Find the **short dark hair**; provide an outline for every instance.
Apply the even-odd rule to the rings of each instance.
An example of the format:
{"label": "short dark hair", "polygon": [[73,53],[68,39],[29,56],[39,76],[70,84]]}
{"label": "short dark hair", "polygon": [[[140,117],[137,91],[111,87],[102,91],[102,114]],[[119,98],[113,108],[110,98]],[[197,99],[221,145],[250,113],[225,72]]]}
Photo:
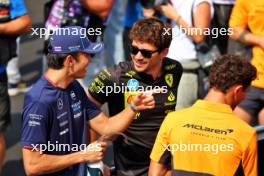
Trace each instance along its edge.
{"label": "short dark hair", "polygon": [[76,61],[77,59],[77,57],[78,53],[60,54],[62,53],[59,54],[57,53],[50,53],[47,55],[48,67],[48,68],[57,69],[57,70],[63,68],[63,64],[65,59],[68,55],[71,55]]}
{"label": "short dark hair", "polygon": [[241,56],[235,55],[223,55],[216,59],[210,70],[209,79],[211,89],[213,87],[214,87],[218,89],[224,93],[226,93],[228,89],[235,85],[241,85],[243,86],[243,90],[245,90],[249,87],[251,83],[256,77],[256,68],[243,58]]}
{"label": "short dark hair", "polygon": [[[66,54],[62,53],[48,53],[47,56],[47,60],[48,68],[50,68],[58,70],[62,68],[63,68],[63,64],[66,57],[69,55],[73,56],[73,58],[77,60],[77,56],[78,52],[73,52],[75,53],[64,53]],[[49,51],[52,47],[50,43],[49,42],[48,49]]]}
{"label": "short dark hair", "polygon": [[147,18],[139,20],[133,25],[129,36],[131,41],[133,40],[137,40],[142,42],[146,42],[154,45],[160,51],[161,51],[166,48],[169,48],[172,39],[171,30],[170,26],[167,24],[156,18]]}
{"label": "short dark hair", "polygon": [[52,53],[48,53],[47,58],[48,68],[56,69],[57,70],[63,68],[63,64],[65,59],[69,54],[62,54]]}

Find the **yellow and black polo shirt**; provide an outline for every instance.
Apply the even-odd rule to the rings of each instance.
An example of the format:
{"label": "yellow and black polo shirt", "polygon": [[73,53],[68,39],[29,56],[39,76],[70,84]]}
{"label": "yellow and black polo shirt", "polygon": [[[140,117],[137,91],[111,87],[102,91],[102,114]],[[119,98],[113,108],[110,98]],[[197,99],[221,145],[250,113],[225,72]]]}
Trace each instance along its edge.
{"label": "yellow and black polo shirt", "polygon": [[153,94],[156,104],[154,109],[142,111],[136,115],[136,117],[128,129],[124,132],[128,137],[128,143],[125,143],[122,138],[118,138],[114,143],[115,163],[117,170],[122,170],[124,175],[132,174],[135,175],[142,175],[147,174],[150,161],[149,156],[159,129],[162,122],[167,114],[175,109],[176,103],[178,85],[182,74],[182,68],[179,62],[166,58],[163,60],[162,74],[159,78],[155,80],[149,75],[145,73],[138,73],[134,68],[132,62],[123,62],[108,69],[102,70],[90,85],[89,90],[90,95],[102,104],[108,102],[110,117],[120,112],[130,103],[134,96],[136,94],[140,91],[152,90],[156,88],[162,88],[165,90],[160,93]]}

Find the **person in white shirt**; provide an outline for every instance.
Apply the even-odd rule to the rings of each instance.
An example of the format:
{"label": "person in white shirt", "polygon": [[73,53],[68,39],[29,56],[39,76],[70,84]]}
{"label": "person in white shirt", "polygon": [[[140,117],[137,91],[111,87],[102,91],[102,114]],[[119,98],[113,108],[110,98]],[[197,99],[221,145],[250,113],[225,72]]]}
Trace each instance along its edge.
{"label": "person in white shirt", "polygon": [[161,5],[160,9],[164,16],[168,17],[172,22],[172,35],[173,39],[171,43],[167,57],[180,61],[184,69],[183,73],[178,90],[178,94],[177,105],[176,109],[180,109],[185,108],[191,106],[195,102],[198,97],[198,80],[197,71],[200,66],[197,57],[197,53],[195,49],[195,43],[199,43],[203,42],[206,38],[205,31],[209,28],[211,20],[213,16],[213,6],[211,0],[172,0],[171,2],[172,4]]}

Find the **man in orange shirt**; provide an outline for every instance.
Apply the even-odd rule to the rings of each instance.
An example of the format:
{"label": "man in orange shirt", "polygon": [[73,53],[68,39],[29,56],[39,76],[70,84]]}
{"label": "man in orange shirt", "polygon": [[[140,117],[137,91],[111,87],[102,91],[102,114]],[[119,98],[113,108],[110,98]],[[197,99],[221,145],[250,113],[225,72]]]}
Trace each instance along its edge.
{"label": "man in orange shirt", "polygon": [[253,117],[258,117],[259,124],[264,125],[264,110],[263,106],[264,100],[264,42],[264,0],[237,0],[233,10],[231,16],[229,23],[233,30],[233,35],[230,35],[231,39],[239,41],[247,45],[252,45],[253,49],[253,55],[251,59],[251,63],[257,68],[257,78],[253,81],[251,86],[244,101],[243,100],[235,110],[235,112],[238,116],[244,120],[249,123],[253,123]]}
{"label": "man in orange shirt", "polygon": [[160,176],[165,174],[166,168],[162,162],[168,155],[172,155],[173,175],[185,176],[202,175],[229,176],[237,175],[242,168],[244,176],[257,176],[257,150],[256,131],[246,123],[233,114],[233,110],[240,101],[245,97],[245,93],[251,82],[256,76],[256,68],[239,56],[225,55],[215,61],[211,69],[209,78],[210,84],[210,89],[204,100],[198,100],[192,107],[176,111],[168,114],[162,124],[158,134],[150,157],[151,161],[149,172],[149,176]]}

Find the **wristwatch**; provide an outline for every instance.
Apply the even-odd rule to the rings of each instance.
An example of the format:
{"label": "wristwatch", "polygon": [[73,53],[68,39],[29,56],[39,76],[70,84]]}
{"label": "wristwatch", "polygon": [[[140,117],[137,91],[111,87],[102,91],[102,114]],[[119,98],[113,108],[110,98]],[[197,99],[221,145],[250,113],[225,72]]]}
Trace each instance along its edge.
{"label": "wristwatch", "polygon": [[134,103],[130,103],[129,106],[132,111],[136,113],[138,112],[138,111],[135,106]]}

